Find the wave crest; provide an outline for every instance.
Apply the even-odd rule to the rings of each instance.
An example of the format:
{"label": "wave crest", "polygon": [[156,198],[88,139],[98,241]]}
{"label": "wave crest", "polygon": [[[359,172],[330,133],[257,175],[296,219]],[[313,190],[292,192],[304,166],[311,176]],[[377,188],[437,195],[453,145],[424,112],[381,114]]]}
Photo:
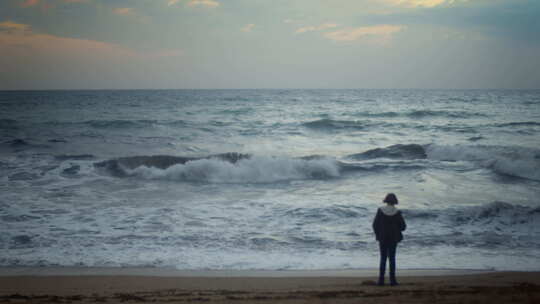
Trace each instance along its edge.
{"label": "wave crest", "polygon": [[335,161],[328,159],[308,160],[285,158],[263,157],[253,157],[240,160],[234,163],[215,158],[194,160],[181,164],[177,164],[166,169],[162,169],[143,166],[127,171],[131,175],[147,179],[160,179],[176,181],[203,182],[224,183],[268,183],[280,181],[307,179],[324,179],[336,177],[340,175],[339,169]]}
{"label": "wave crest", "polygon": [[104,168],[111,174],[118,177],[125,177],[129,176],[152,180],[164,180],[188,182],[235,183],[269,183],[282,181],[312,179],[327,179],[341,176],[339,164],[336,160],[328,158],[304,159],[298,159],[282,157],[265,157],[261,156],[253,157],[243,154],[229,153],[203,158],[190,158],[170,156],[140,156],[106,161],[95,164],[96,168]]}
{"label": "wave crest", "polygon": [[[189,161],[193,161],[206,158],[186,157],[165,155],[155,155],[153,156],[141,156],[123,157],[100,162],[93,164],[97,168],[103,170],[112,175],[118,177],[124,177],[128,175],[126,170],[135,169],[142,166],[148,167],[152,167],[160,169],[165,169],[178,164],[184,164]],[[224,153],[205,157],[207,158],[214,158],[229,162],[234,163],[242,159],[249,158],[251,155],[238,153]]]}

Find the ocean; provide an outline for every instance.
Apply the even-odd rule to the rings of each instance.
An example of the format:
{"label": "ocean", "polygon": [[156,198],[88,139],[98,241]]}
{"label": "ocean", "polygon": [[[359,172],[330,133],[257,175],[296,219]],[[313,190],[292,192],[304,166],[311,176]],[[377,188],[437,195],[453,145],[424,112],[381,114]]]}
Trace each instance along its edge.
{"label": "ocean", "polygon": [[280,270],[301,269],[354,269],[377,268],[379,250],[370,225],[385,194],[395,192],[408,227],[397,251],[399,269],[463,269],[540,270],[540,90],[277,90],[0,91],[0,266],[171,267],[178,269]]}

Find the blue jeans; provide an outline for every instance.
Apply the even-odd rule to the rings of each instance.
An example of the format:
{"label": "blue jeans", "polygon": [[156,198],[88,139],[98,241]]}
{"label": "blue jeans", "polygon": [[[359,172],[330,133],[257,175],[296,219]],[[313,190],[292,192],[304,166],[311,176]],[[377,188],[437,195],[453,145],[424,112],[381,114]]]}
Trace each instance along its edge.
{"label": "blue jeans", "polygon": [[397,242],[379,242],[380,252],[380,256],[379,279],[379,283],[382,284],[384,283],[384,279],[386,267],[386,260],[389,259],[390,273],[389,271],[390,277],[390,283],[392,284],[397,283],[395,274],[396,266],[396,261],[395,257],[396,253]]}

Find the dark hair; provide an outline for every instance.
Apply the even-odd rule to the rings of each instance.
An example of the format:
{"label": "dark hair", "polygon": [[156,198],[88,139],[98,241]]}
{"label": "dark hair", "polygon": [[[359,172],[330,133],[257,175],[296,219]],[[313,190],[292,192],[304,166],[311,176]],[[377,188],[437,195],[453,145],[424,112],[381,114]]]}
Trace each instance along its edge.
{"label": "dark hair", "polygon": [[398,204],[398,200],[395,194],[393,193],[388,193],[384,199],[383,202],[387,203],[391,205],[396,205]]}

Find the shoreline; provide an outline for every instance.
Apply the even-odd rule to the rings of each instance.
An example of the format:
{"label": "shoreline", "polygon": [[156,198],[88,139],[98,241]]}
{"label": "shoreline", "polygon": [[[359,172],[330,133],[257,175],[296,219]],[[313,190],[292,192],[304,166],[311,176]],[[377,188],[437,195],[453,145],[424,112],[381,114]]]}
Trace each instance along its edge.
{"label": "shoreline", "polygon": [[[362,269],[325,269],[303,270],[188,270],[181,270],[173,268],[159,267],[88,267],[58,266],[50,267],[0,267],[0,277],[23,276],[131,276],[154,277],[269,277],[276,278],[301,277],[373,277],[378,275],[378,269],[374,268]],[[493,270],[471,269],[397,269],[398,276],[408,277],[415,276],[441,276],[468,275],[493,273],[498,271]],[[512,272],[523,272],[521,271],[509,271]]]}
{"label": "shoreline", "polygon": [[540,272],[477,271],[471,270],[402,270],[398,272],[399,286],[375,286],[377,271],[373,269],[366,270],[278,271],[176,271],[156,273],[146,272],[150,268],[138,269],[117,269],[114,273],[109,269],[96,269],[84,272],[79,268],[57,269],[53,272],[30,273],[37,268],[20,269],[8,271],[4,268],[0,268],[0,303],[97,303],[159,303],[200,302],[225,303],[389,303],[540,303]]}

